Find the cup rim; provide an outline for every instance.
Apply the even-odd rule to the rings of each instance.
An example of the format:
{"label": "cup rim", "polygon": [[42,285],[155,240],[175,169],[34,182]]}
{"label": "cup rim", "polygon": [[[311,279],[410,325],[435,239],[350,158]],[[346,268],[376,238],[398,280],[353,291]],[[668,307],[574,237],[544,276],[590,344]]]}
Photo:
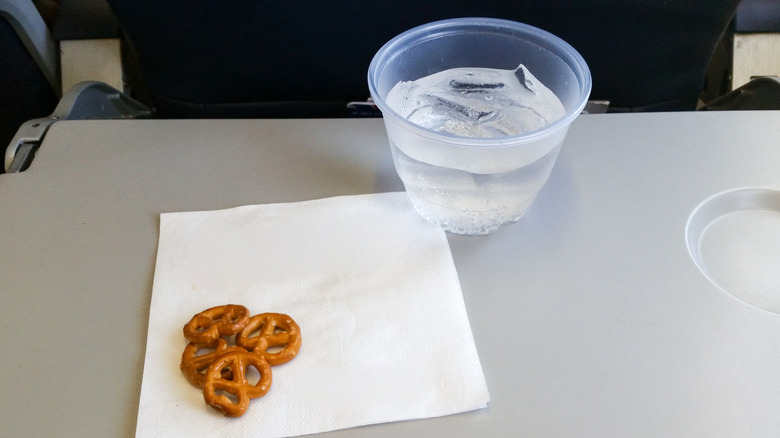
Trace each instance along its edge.
{"label": "cup rim", "polygon": [[[420,25],[403,32],[385,43],[376,53],[369,64],[368,75],[369,90],[374,102],[383,114],[391,113],[396,122],[401,124],[419,135],[435,140],[466,147],[498,148],[531,142],[550,135],[561,129],[566,129],[582,111],[587,103],[592,87],[591,74],[586,62],[579,52],[561,38],[547,31],[531,25],[511,20],[483,17],[466,17],[441,20]],[[490,138],[464,137],[435,131],[422,127],[408,120],[389,107],[376,88],[375,80],[381,73],[378,69],[380,65],[389,55],[392,49],[401,44],[416,40],[421,41],[429,38],[420,38],[422,34],[432,35],[446,30],[465,26],[512,30],[533,36],[561,49],[570,59],[562,58],[580,80],[580,102],[562,117],[550,124],[536,130],[513,136]],[[561,52],[555,54],[561,57]]]}

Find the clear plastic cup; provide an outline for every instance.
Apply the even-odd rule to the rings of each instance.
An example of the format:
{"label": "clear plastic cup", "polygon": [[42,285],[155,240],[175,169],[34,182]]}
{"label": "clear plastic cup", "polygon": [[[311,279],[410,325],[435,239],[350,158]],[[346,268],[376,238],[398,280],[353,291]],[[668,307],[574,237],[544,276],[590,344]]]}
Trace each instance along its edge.
{"label": "clear plastic cup", "polygon": [[[577,51],[561,39],[545,31],[522,23],[492,18],[461,18],[434,22],[411,29],[390,40],[375,55],[369,66],[368,81],[371,96],[383,115],[396,169],[416,210],[422,217],[452,233],[472,235],[493,233],[503,224],[519,220],[526,212],[549,176],[569,127],[587,103],[591,88],[591,76],[586,63]],[[513,70],[521,64],[525,65],[532,74],[558,97],[567,112],[563,117],[540,129],[515,136],[492,138],[459,137],[426,129],[407,120],[388,106],[385,100],[390,90],[400,81],[411,81],[445,70],[462,67]]]}

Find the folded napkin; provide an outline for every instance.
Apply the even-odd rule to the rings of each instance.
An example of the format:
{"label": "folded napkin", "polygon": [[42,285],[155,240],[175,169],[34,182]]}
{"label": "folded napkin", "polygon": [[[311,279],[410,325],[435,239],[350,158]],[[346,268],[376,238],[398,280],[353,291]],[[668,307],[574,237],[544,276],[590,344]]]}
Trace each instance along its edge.
{"label": "folded napkin", "polygon": [[[136,434],[140,437],[251,436],[278,437],[302,435],[377,423],[441,416],[485,407],[489,397],[467,317],[455,268],[444,232],[417,217],[403,192],[340,197],[295,203],[249,206],[217,211],[162,214]],[[227,418],[205,405],[201,391],[189,384],[178,369],[185,342],[181,328],[195,313],[222,304],[243,304],[254,314],[266,312],[287,313],[300,324],[303,342],[299,353],[293,361],[272,368],[273,382],[268,395],[252,401],[246,414],[239,418]]]}

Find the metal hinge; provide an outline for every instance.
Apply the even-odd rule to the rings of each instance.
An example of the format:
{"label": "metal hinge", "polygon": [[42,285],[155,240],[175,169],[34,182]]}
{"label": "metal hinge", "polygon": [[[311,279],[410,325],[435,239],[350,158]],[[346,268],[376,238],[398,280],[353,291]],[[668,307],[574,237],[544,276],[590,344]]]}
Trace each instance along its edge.
{"label": "metal hinge", "polygon": [[56,116],[49,116],[49,117],[31,120],[25,123],[20,127],[11,143],[6,150],[4,165],[7,173],[14,173],[23,171],[27,169],[35,156],[35,153],[40,146],[46,133],[51,125],[60,119]]}

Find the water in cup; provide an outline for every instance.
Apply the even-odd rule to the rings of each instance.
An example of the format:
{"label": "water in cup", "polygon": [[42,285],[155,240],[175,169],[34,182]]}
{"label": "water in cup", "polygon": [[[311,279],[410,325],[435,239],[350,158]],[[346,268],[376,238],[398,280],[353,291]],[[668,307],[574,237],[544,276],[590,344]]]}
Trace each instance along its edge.
{"label": "water in cup", "polygon": [[[542,128],[564,116],[566,112],[560,100],[521,64],[516,70],[482,68],[455,68],[439,72],[414,81],[401,81],[388,93],[386,101],[388,106],[407,119],[424,128],[456,136],[490,138],[514,136]],[[438,166],[425,160],[424,153],[425,144],[406,143],[401,148],[391,140],[391,146],[397,169],[418,212],[425,218],[451,232],[462,234],[485,234],[495,231],[501,224],[519,220],[548,178],[559,150],[559,145],[530,165],[516,169],[491,173],[469,171],[470,162],[450,163],[446,166]],[[502,163],[498,162],[491,167],[499,170]]]}

